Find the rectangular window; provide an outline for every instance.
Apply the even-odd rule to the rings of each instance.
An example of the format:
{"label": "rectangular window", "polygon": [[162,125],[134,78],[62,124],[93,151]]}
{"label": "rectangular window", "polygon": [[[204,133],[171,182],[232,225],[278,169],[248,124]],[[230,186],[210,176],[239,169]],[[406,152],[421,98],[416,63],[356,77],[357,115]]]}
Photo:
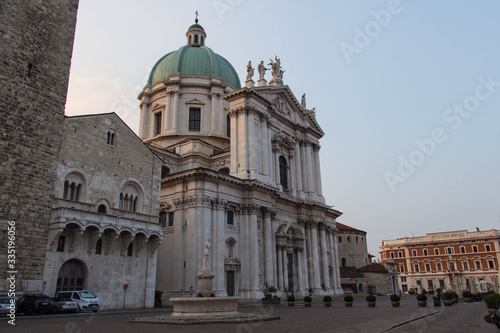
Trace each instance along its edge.
{"label": "rectangular window", "polygon": [[451,247],[449,247],[445,249],[445,253],[448,254],[454,254],[454,249]]}
{"label": "rectangular window", "polygon": [[490,268],[495,268],[494,261],[492,260],[488,260],[489,269]]}
{"label": "rectangular window", "polygon": [[201,109],[199,108],[190,108],[189,111],[189,131],[198,131],[198,133],[201,129],[200,125],[201,123]]}
{"label": "rectangular window", "polygon": [[455,269],[455,264],[453,263],[448,263],[448,267],[450,271],[454,271]]}
{"label": "rectangular window", "polygon": [[460,253],[466,253],[465,248],[466,247],[462,246],[460,248]]}
{"label": "rectangular window", "polygon": [[428,285],[428,289],[433,289],[434,288],[433,284],[433,280],[427,280]]}
{"label": "rectangular window", "polygon": [[440,287],[441,289],[445,289],[445,283],[444,279],[440,279],[439,282]]}
{"label": "rectangular window", "polygon": [[439,248],[435,248],[434,251],[435,255],[439,255],[440,253],[439,252]]}
{"label": "rectangular window", "polygon": [[426,269],[426,271],[431,271],[431,269],[430,264],[426,263],[425,265]]}
{"label": "rectangular window", "polygon": [[390,254],[391,258],[395,258],[394,252],[391,252]]}
{"label": "rectangular window", "polygon": [[400,272],[403,273],[405,272],[404,265],[400,265]]}
{"label": "rectangular window", "polygon": [[166,225],[166,221],[167,213],[165,212],[160,212],[159,217],[159,224],[163,227],[167,226]]}
{"label": "rectangular window", "polygon": [[129,245],[127,249],[127,256],[132,256],[133,254],[133,243],[129,244]]}
{"label": "rectangular window", "polygon": [[227,137],[230,137],[231,130],[230,125],[230,118],[229,114],[226,118],[226,133]]}
{"label": "rectangular window", "polygon": [[442,269],[441,263],[436,263],[437,271],[441,271]]}
{"label": "rectangular window", "polygon": [[463,270],[468,270],[469,269],[468,264],[468,262],[464,261],[463,263],[462,261]]}
{"label": "rectangular window", "polygon": [[172,212],[168,213],[168,225],[169,227],[173,227],[174,225],[174,214],[175,213]]}
{"label": "rectangular window", "polygon": [[490,245],[486,244],[485,247],[486,252],[490,252],[491,250],[491,249]]}
{"label": "rectangular window", "polygon": [[419,272],[419,264],[414,264],[414,270],[415,272]]}
{"label": "rectangular window", "polygon": [[403,283],[407,282],[407,281],[406,277],[401,277],[401,282]]}
{"label": "rectangular window", "polygon": [[416,250],[412,250],[412,256],[417,256],[417,251]]}
{"label": "rectangular window", "polygon": [[162,113],[163,112],[159,112],[155,114],[155,135],[160,135],[161,133],[162,114]]}
{"label": "rectangular window", "polygon": [[227,225],[234,225],[234,212],[230,210],[228,210],[227,213]]}
{"label": "rectangular window", "polygon": [[58,241],[57,248],[57,252],[64,252],[65,244],[65,240],[66,236],[59,236]]}
{"label": "rectangular window", "polygon": [[428,255],[428,250],[426,249],[423,250],[423,255],[426,256]]}
{"label": "rectangular window", "polygon": [[482,261],[479,260],[475,261],[476,270],[477,269],[481,269],[481,262]]}
{"label": "rectangular window", "polygon": [[421,280],[417,280],[416,283],[417,281],[417,286],[421,286],[422,285]]}
{"label": "rectangular window", "polygon": [[398,257],[401,258],[403,257],[403,255],[402,251],[398,251]]}
{"label": "rectangular window", "polygon": [[473,252],[476,253],[478,252],[478,248],[475,244],[473,247]]}

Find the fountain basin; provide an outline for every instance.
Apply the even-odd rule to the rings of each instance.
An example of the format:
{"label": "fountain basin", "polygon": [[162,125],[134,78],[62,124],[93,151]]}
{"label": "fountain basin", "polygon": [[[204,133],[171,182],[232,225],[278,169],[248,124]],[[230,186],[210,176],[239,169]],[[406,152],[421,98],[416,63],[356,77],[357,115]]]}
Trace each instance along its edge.
{"label": "fountain basin", "polygon": [[203,317],[237,317],[240,315],[237,310],[239,297],[195,297],[193,298],[172,298],[169,300],[173,305],[173,310],[172,317],[180,317],[185,318],[194,317],[198,318]]}

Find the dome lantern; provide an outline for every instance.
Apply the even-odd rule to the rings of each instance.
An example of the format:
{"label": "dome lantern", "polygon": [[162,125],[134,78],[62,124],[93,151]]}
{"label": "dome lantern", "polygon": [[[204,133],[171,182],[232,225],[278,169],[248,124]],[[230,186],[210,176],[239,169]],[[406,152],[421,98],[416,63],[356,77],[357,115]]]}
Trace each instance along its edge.
{"label": "dome lantern", "polygon": [[[187,45],[198,46],[204,46],[205,44],[206,34],[203,27],[202,26],[198,24],[198,18],[195,19],[195,24],[191,25],[186,33],[187,41]],[[198,14],[196,11],[196,16],[198,16]]]}

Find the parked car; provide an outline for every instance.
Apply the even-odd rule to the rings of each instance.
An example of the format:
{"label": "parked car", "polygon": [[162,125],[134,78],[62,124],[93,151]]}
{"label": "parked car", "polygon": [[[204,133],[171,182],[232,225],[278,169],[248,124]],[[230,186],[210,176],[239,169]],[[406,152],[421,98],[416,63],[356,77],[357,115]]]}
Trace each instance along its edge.
{"label": "parked car", "polygon": [[77,303],[80,311],[91,310],[97,312],[100,307],[100,303],[98,298],[93,292],[85,290],[79,291],[60,291],[56,293],[56,298],[61,298],[70,299]]}
{"label": "parked car", "polygon": [[[12,304],[11,299],[12,298],[0,298],[0,314],[6,314],[10,313],[10,309],[11,309],[10,305]],[[14,310],[15,308],[15,298],[13,303],[14,305]]]}
{"label": "parked car", "polygon": [[45,295],[41,295],[30,294],[21,296],[17,302],[17,308],[16,313],[23,313],[26,315],[30,315],[34,313],[39,313],[48,314],[52,312],[53,307],[53,303],[51,299]]}
{"label": "parked car", "polygon": [[57,313],[68,312],[80,312],[77,302],[73,301],[69,298],[54,298],[52,299],[53,303],[53,308],[52,313],[57,314]]}

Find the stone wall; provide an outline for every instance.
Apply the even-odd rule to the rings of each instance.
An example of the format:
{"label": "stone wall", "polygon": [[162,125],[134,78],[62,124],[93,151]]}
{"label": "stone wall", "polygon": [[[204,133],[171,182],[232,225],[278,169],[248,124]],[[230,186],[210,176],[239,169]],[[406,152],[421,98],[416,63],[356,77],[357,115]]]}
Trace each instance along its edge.
{"label": "stone wall", "polygon": [[2,43],[0,50],[0,106],[2,117],[0,124],[0,252],[0,292],[5,291],[7,252],[7,221],[16,221],[16,264],[13,268],[17,271],[16,288],[18,292],[40,288],[45,260],[45,246],[48,234],[48,222],[50,218],[53,197],[52,191],[56,173],[57,157],[60,144],[75,29],[78,4],[78,0],[64,0],[43,1],[17,0],[0,2],[0,32]]}

